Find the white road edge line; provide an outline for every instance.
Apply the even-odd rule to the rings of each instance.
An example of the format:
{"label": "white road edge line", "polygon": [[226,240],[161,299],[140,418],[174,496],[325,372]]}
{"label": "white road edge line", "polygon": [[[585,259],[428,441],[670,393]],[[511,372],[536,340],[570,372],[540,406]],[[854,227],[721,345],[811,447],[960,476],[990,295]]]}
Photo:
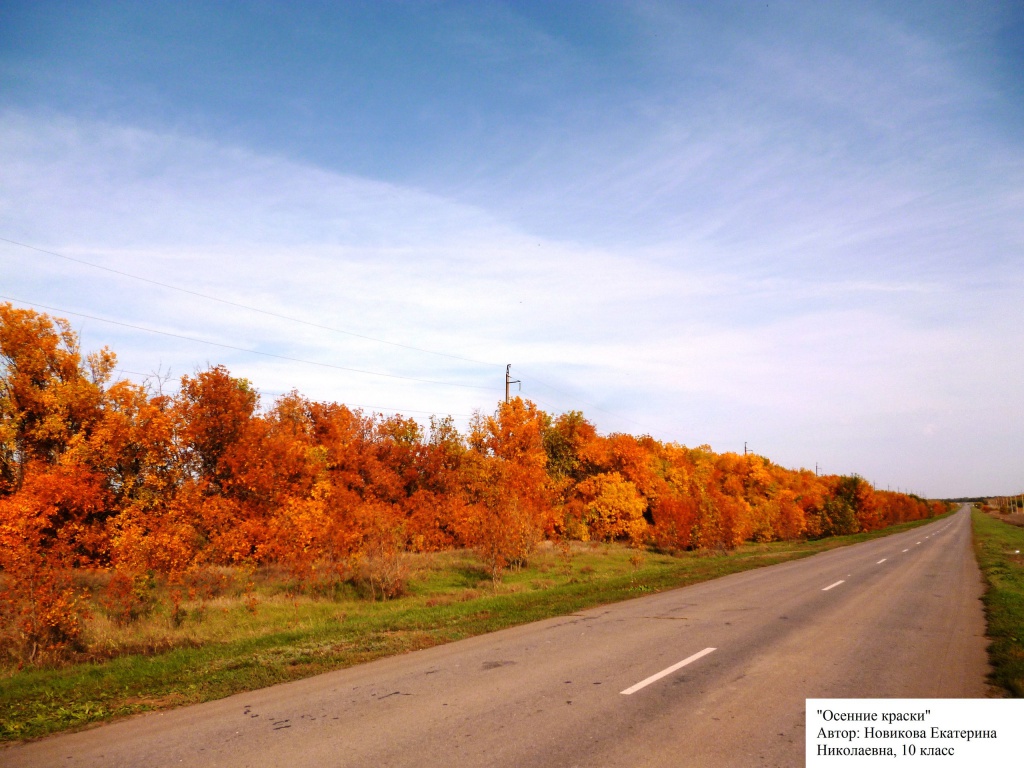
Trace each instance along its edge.
{"label": "white road edge line", "polygon": [[880,560],[875,564],[880,564],[885,562],[887,559],[888,558],[884,558]]}
{"label": "white road edge line", "polygon": [[840,580],[822,589],[822,591],[827,591],[845,582],[845,580]]}
{"label": "white road edge line", "polygon": [[653,675],[620,692],[621,695],[630,695],[685,666],[707,655],[716,650],[716,648],[709,647],[692,655],[685,659]]}

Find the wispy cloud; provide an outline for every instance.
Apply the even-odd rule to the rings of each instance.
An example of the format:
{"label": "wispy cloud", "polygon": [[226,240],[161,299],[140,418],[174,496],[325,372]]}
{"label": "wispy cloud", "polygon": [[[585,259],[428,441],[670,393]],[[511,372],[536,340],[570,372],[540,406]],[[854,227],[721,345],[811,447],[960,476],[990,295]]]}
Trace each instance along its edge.
{"label": "wispy cloud", "polygon": [[[360,173],[309,148],[358,135],[330,132],[314,105],[326,79],[295,97],[310,111],[311,134],[255,137],[249,115],[224,134],[193,129],[199,118],[164,124],[126,112],[99,118],[53,108],[0,106],[0,236],[315,324],[481,361],[472,363],[357,338],[175,292],[0,242],[0,294],[212,342],[338,366],[489,388],[480,390],[377,377],[251,354],[73,317],[88,348],[110,343],[126,369],[147,372],[162,364],[180,375],[207,361],[224,363],[269,393],[297,388],[308,396],[421,413],[490,410],[502,392],[506,362],[523,382],[523,393],[553,411],[581,408],[602,428],[741,450],[743,442],[781,462],[863,474],[874,481],[934,493],[975,492],[1018,475],[1024,423],[1020,410],[1024,333],[1024,145],[983,118],[998,96],[944,39],[882,9],[756,11],[743,5],[733,16],[652,2],[624,8],[621,24],[573,32],[538,12],[459,10],[417,40],[419,54],[441,45],[430,67],[476,62],[481,71],[461,75],[467,101],[453,112],[454,85],[432,101],[402,81],[412,121],[434,139],[392,147],[404,160],[389,165],[383,137],[355,145],[373,155]],[[415,129],[390,127],[393,109],[368,98],[355,128],[410,137]]]}

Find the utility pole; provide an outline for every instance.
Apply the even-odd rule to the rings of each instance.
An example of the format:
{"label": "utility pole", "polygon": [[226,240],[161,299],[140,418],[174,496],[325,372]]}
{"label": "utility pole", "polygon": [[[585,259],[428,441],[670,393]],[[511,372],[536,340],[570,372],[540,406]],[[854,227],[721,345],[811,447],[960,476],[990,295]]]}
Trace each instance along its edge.
{"label": "utility pole", "polygon": [[748,452],[747,443],[747,441],[744,441],[744,455],[746,456]]}
{"label": "utility pole", "polygon": [[506,368],[505,387],[505,402],[509,402],[510,390],[510,385],[514,383],[520,385],[519,388],[521,390],[521,381],[512,379],[510,372],[511,364],[508,364]]}
{"label": "utility pole", "polygon": [[815,475],[818,476],[819,472],[819,467],[818,462],[816,462],[815,467]]}

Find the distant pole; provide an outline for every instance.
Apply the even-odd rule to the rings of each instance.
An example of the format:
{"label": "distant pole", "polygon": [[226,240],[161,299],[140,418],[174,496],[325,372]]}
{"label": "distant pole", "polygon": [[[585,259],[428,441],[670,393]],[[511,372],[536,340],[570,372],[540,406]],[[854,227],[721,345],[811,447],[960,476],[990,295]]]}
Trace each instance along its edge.
{"label": "distant pole", "polygon": [[748,451],[747,447],[747,443],[748,442],[744,441],[744,455],[747,455]]}
{"label": "distant pole", "polygon": [[510,384],[514,383],[522,385],[520,381],[512,379],[510,372],[511,364],[508,364],[506,368],[505,387],[505,400],[506,404],[509,400],[510,394]]}
{"label": "distant pole", "polygon": [[819,472],[819,467],[818,462],[816,462],[815,467],[815,475],[818,476]]}

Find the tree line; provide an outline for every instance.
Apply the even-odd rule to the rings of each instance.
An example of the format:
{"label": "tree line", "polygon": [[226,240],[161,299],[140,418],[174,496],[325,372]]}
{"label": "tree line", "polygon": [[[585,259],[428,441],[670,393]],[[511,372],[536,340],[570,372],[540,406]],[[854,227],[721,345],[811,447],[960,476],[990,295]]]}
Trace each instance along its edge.
{"label": "tree line", "polygon": [[494,414],[476,413],[463,434],[449,417],[431,417],[428,429],[408,417],[368,413],[337,403],[311,401],[295,391],[264,404],[253,385],[219,365],[183,377],[175,394],[114,377],[117,357],[107,348],[84,356],[68,321],[0,303],[0,640],[28,655],[74,643],[82,630],[83,603],[71,577],[76,569],[103,569],[111,574],[104,599],[126,621],[145,606],[148,585],[155,577],[177,585],[211,565],[251,568],[274,563],[305,587],[363,578],[375,596],[390,597],[402,590],[402,554],[472,547],[495,579],[506,568],[525,563],[540,541],[617,541],[663,551],[730,550],[744,542],[821,537],[873,529],[946,511],[944,505],[873,488],[857,476],[817,476],[813,471],[785,469],[758,455],[740,455],[620,433],[601,435],[579,410],[552,416],[520,397],[499,404]]}

